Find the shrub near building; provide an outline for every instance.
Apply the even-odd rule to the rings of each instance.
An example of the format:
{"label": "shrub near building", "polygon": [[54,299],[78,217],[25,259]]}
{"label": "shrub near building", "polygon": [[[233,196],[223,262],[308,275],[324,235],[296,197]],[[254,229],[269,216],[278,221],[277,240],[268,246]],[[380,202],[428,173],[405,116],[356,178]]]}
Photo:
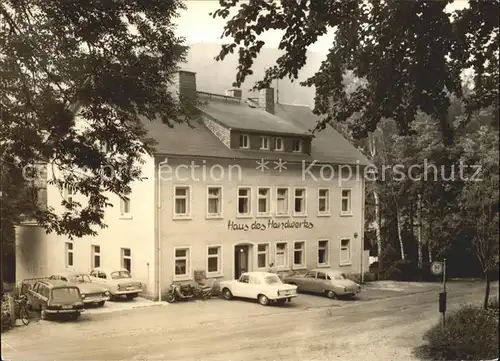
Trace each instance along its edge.
{"label": "shrub near building", "polygon": [[439,323],[424,334],[424,340],[428,342],[416,350],[416,354],[422,359],[429,360],[491,360],[499,357],[499,348],[498,344],[499,332],[498,326],[499,320],[499,308],[498,299],[491,302],[487,310],[479,307],[468,305],[462,307],[457,311],[446,317],[446,326],[444,331]]}

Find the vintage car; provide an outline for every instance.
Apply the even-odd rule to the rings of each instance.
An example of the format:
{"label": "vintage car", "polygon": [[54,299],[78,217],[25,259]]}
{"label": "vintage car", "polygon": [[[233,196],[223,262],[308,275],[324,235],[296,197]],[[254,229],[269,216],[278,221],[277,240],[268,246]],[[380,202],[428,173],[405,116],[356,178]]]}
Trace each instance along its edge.
{"label": "vintage car", "polygon": [[41,311],[41,317],[43,320],[47,319],[49,315],[67,315],[76,320],[84,310],[84,304],[80,294],[79,288],[67,282],[59,280],[53,280],[47,279],[36,281],[34,284],[27,292],[28,304],[32,309]]}
{"label": "vintage car", "polygon": [[297,290],[296,286],[284,284],[276,274],[264,272],[247,272],[242,274],[238,280],[224,281],[220,282],[220,289],[223,297],[228,300],[234,297],[256,299],[261,305],[268,305],[271,303],[275,303],[279,305],[284,305],[287,301],[290,302],[293,298],[298,296]]}
{"label": "vintage car", "polygon": [[285,283],[298,286],[298,292],[306,292],[322,294],[332,299],[344,296],[354,296],[361,292],[361,288],[360,285],[346,278],[346,276],[341,272],[337,270],[325,268],[313,269],[304,274],[289,276],[284,279]]}
{"label": "vintage car", "polygon": [[90,277],[93,283],[100,284],[106,287],[110,293],[110,300],[114,300],[119,297],[125,297],[130,300],[136,298],[142,290],[142,283],[138,280],[132,278],[128,270],[123,268],[117,269],[111,269],[95,268],[90,273]]}
{"label": "vintage car", "polygon": [[105,303],[105,301],[109,300],[111,294],[106,287],[100,284],[93,282],[87,274],[74,272],[60,272],[52,275],[49,279],[54,280],[60,280],[71,284],[79,288],[81,296],[85,305],[97,305],[102,307]]}

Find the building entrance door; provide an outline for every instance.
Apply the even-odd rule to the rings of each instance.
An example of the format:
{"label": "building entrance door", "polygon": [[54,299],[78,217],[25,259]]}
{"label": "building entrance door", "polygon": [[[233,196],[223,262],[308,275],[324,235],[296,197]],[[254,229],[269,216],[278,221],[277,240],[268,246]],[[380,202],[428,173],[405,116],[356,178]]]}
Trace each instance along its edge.
{"label": "building entrance door", "polygon": [[235,274],[234,275],[235,279],[239,279],[242,273],[249,271],[249,263],[250,245],[239,245],[235,247],[234,258],[234,270]]}

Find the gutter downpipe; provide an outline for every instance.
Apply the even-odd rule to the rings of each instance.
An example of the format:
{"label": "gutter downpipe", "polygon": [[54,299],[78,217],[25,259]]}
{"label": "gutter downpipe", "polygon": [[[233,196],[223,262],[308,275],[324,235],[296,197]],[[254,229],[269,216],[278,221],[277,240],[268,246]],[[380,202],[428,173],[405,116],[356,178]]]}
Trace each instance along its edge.
{"label": "gutter downpipe", "polygon": [[[157,178],[157,225],[157,257],[158,261],[157,265],[158,275],[157,279],[158,285],[158,301],[161,302],[162,300],[162,295],[161,276],[162,272],[161,263],[161,221],[161,178],[160,174],[161,170],[161,166],[162,162],[158,163]],[[156,168],[156,163],[155,166]]]}
{"label": "gutter downpipe", "polygon": [[360,278],[361,284],[364,284],[364,273],[363,269],[364,249],[364,243],[365,211],[365,194],[366,190],[365,183],[364,170],[363,172],[363,176],[361,180],[362,196],[362,205],[361,222],[360,243],[361,254],[360,265]]}

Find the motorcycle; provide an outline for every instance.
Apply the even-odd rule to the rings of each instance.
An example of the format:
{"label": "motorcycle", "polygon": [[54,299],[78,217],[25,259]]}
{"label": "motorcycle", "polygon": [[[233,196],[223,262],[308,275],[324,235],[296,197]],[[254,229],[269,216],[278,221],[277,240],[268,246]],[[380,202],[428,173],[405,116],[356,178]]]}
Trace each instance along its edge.
{"label": "motorcycle", "polygon": [[195,291],[193,286],[189,285],[171,284],[166,296],[166,300],[168,303],[172,303],[178,301],[184,300],[185,301],[189,300],[194,297],[195,297]]}
{"label": "motorcycle", "polygon": [[173,283],[171,284],[166,296],[166,301],[170,303],[181,301],[187,301],[193,298],[201,299],[206,300],[212,297],[212,285],[194,285],[188,284],[182,285]]}
{"label": "motorcycle", "polygon": [[200,285],[194,289],[194,293],[197,298],[204,300],[210,299],[212,296],[213,295],[212,290],[212,286],[210,285]]}

